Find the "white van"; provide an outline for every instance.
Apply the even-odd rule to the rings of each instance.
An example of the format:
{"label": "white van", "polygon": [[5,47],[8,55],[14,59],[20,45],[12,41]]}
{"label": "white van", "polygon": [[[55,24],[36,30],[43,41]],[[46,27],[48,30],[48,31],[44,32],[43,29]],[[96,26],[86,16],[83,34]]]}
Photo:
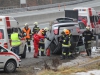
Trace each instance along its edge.
{"label": "white van", "polygon": [[98,24],[99,18],[99,17],[96,10],[94,8],[88,7],[77,7],[72,10],[78,10],[78,20],[82,20],[84,18],[88,19],[87,20],[87,24],[90,28],[91,31],[95,34],[100,34],[100,24]]}
{"label": "white van", "polygon": [[[11,44],[10,36],[12,33],[12,29],[13,27],[17,27],[18,29],[18,33],[20,34],[21,33],[21,29],[18,27],[18,23],[13,17],[9,16],[0,16],[0,45],[6,48],[11,50],[12,49]],[[27,49],[26,45],[26,41],[23,37],[21,40],[22,44],[20,46],[20,51],[19,53],[23,59],[24,58],[26,57],[26,49]]]}

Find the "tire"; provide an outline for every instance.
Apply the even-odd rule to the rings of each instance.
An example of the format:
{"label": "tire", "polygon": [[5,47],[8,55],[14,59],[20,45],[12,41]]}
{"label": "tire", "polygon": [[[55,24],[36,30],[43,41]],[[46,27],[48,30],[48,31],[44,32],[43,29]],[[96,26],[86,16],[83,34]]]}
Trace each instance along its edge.
{"label": "tire", "polygon": [[15,72],[15,71],[17,67],[17,65],[15,61],[11,60],[10,60],[8,61],[7,61],[6,65],[5,63],[4,71],[8,73],[10,73]]}
{"label": "tire", "polygon": [[25,45],[24,50],[24,51],[22,55],[21,56],[22,58],[26,58],[26,51],[27,47]]}

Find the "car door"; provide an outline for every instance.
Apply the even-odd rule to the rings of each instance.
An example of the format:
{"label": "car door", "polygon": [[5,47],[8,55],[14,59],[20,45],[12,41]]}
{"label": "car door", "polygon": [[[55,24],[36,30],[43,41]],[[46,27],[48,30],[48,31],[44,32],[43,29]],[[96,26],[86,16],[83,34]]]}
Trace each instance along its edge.
{"label": "car door", "polygon": [[4,48],[1,46],[0,47],[0,68],[3,68],[8,57],[7,55],[6,55],[8,51]]}
{"label": "car door", "polygon": [[[22,44],[20,46],[20,50],[19,54],[23,54],[24,48],[24,47],[26,43],[25,39],[22,37],[20,39]],[[22,29],[18,28],[18,33],[21,34],[22,34],[21,30]]]}
{"label": "car door", "polygon": [[[22,38],[23,37],[20,37],[21,43],[20,47],[19,48],[19,54],[22,54],[23,52],[23,43],[24,45]],[[18,28],[18,34],[22,35],[21,34],[21,30],[22,29]]]}

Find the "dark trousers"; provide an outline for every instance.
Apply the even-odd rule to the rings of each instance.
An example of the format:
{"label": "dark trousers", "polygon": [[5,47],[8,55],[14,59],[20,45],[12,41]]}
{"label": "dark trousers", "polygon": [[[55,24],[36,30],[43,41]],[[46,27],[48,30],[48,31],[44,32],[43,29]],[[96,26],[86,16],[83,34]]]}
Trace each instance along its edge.
{"label": "dark trousers", "polygon": [[69,47],[62,47],[62,55],[64,60],[66,56],[70,56],[69,55],[70,50]]}
{"label": "dark trousers", "polygon": [[26,40],[28,47],[29,52],[31,52],[31,43],[30,45],[31,40],[30,39],[26,39]]}
{"label": "dark trousers", "polygon": [[44,54],[44,50],[45,46],[44,43],[39,43],[39,49],[41,52],[41,56],[45,55]]}
{"label": "dark trousers", "polygon": [[12,47],[12,52],[13,52],[19,56],[19,46],[14,46],[16,47]]}
{"label": "dark trousers", "polygon": [[87,56],[91,56],[91,43],[85,43],[85,47],[87,54]]}

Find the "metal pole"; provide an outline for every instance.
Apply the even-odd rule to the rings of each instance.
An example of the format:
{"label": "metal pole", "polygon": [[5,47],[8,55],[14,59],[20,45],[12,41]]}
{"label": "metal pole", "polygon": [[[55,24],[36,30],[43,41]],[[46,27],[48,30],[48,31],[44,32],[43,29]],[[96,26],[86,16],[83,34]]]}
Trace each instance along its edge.
{"label": "metal pole", "polygon": [[20,9],[21,7],[21,0],[20,1]]}

